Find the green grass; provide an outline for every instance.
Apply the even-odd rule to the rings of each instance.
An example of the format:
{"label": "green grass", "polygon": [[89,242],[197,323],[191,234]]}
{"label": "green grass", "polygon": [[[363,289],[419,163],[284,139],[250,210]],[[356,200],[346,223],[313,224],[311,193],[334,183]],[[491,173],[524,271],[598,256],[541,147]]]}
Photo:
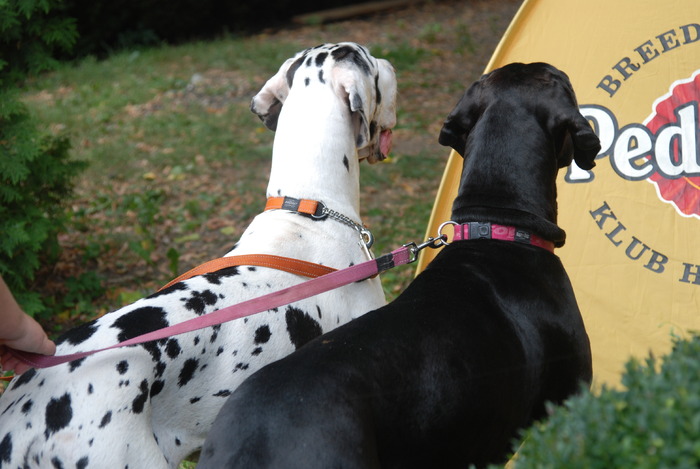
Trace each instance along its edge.
{"label": "green grass", "polygon": [[[104,61],[86,60],[75,66],[65,66],[56,72],[31,82],[27,91],[27,101],[35,115],[51,129],[66,132],[73,137],[75,156],[89,161],[93,167],[88,174],[107,172],[127,178],[134,177],[134,160],[145,157],[154,166],[186,164],[195,154],[203,154],[214,159],[265,157],[270,149],[251,144],[250,137],[259,126],[248,110],[251,90],[260,85],[260,77],[271,74],[282,61],[300,46],[274,47],[260,44],[253,48],[243,40],[221,40],[209,43],[195,43],[177,47],[162,47],[141,52],[124,52]],[[197,90],[187,89],[194,74],[213,69],[235,72],[241,70],[239,92],[234,103],[223,109],[214,109],[206,106],[207,99],[202,99]],[[206,89],[212,99],[226,97],[224,92],[237,93],[236,89]]]}
{"label": "green grass", "polygon": [[[90,58],[28,81],[23,100],[48,132],[70,136],[73,156],[91,163],[78,184],[78,198],[72,203],[72,223],[64,245],[77,252],[82,261],[70,275],[91,280],[74,288],[93,301],[92,311],[104,312],[149,293],[178,273],[227,251],[253,217],[262,209],[274,134],[265,129],[249,109],[250,99],[286,58],[310,44],[230,37],[218,40],[119,53],[101,62]],[[406,242],[422,240],[446,154],[432,155],[418,149],[413,153],[395,153],[389,163],[362,167],[363,219],[376,236],[375,255],[387,252]],[[371,48],[374,54],[389,59],[398,70],[420,69],[432,53],[400,41]],[[385,274],[383,284],[390,300],[412,279],[414,269],[410,266]],[[430,122],[419,112],[399,109],[399,129],[425,133]],[[92,307],[82,298],[74,310],[61,313],[76,321],[83,320]],[[95,279],[81,275],[96,269],[108,292],[107,301],[99,295],[104,289],[88,289]],[[429,37],[442,32],[434,24],[423,33]],[[422,84],[404,80],[401,90]]]}

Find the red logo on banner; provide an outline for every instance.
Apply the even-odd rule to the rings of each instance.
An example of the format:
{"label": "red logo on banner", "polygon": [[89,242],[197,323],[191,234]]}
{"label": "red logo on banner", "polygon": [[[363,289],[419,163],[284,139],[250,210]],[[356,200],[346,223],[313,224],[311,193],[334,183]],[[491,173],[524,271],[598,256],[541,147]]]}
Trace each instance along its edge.
{"label": "red logo on banner", "polygon": [[678,81],[673,84],[670,92],[658,99],[653,106],[654,111],[645,122],[646,126],[656,138],[656,150],[668,151],[670,156],[663,165],[657,163],[656,170],[647,179],[655,185],[659,196],[664,201],[673,204],[682,215],[700,217],[700,175],[698,171],[700,164],[700,117],[698,112],[700,99],[700,69],[690,79]]}

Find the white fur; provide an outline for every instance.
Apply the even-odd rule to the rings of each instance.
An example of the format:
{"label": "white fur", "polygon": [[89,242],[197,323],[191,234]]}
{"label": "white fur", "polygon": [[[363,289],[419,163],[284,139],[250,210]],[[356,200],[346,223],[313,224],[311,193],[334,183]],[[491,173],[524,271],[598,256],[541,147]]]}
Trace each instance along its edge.
{"label": "white fur", "polygon": [[[181,460],[199,448],[226,396],[254,371],[294,350],[287,306],[223,325],[218,331],[210,328],[161,341],[152,352],[139,345],[89,356],[84,361],[31,372],[15,380],[0,399],[0,468],[34,467],[143,468],[176,468]],[[359,153],[356,147],[358,124],[349,108],[346,87],[355,84],[367,94],[364,118],[377,121],[381,128],[391,128],[395,123],[396,82],[392,67],[385,61],[370,60],[371,73],[380,75],[379,87],[384,98],[379,106],[374,105],[374,82],[353,83],[357,80],[374,80],[353,72],[350,65],[324,62],[326,85],[316,80],[305,87],[304,78],[318,73],[318,67],[298,68],[291,91],[287,87],[285,73],[296,57],[288,60],[253,101],[253,110],[265,109],[276,100],[284,102],[277,126],[268,194],[320,200],[333,209],[359,222]],[[143,299],[96,320],[94,333],[75,346],[64,340],[58,347],[58,355],[98,348],[117,342],[120,330],[114,323],[134,310],[146,322],[148,307],[162,308],[169,325],[197,316],[185,303],[207,291],[204,313],[304,281],[302,277],[266,268],[239,267],[239,275],[221,277],[219,286],[200,275],[184,282],[185,290],[170,289],[167,293]],[[358,232],[334,220],[314,221],[298,214],[277,210],[258,214],[229,255],[257,253],[282,255],[341,268],[367,260]],[[292,305],[313,321],[325,332],[385,303],[378,278],[353,284]],[[129,327],[140,327],[142,319],[131,318]],[[267,326],[269,341],[260,343],[263,333]],[[340,80],[332,80],[337,65]],[[347,155],[347,169],[341,160]],[[314,53],[335,46],[327,45]]]}

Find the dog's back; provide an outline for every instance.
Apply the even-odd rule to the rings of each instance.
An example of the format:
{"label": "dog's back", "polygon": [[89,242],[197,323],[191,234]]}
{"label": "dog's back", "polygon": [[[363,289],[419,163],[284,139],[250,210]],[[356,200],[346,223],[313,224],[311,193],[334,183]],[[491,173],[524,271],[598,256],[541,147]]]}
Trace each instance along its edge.
{"label": "dog's back", "polygon": [[[202,468],[386,468],[465,467],[467,461],[481,466],[505,456],[518,429],[545,415],[544,402],[559,403],[591,378],[589,342],[568,279],[558,258],[539,248],[492,241],[448,245],[404,293],[391,303],[317,339],[286,358],[254,374],[230,398],[216,422],[205,447]],[[226,419],[226,415],[236,415],[235,421]]]}
{"label": "dog's back", "polygon": [[[564,244],[565,233],[556,225],[556,171],[576,158],[582,168],[590,168],[597,153],[597,139],[579,111],[566,75],[545,64],[515,64],[485,77],[468,91],[443,126],[440,142],[450,144],[465,157],[465,166],[453,213],[453,223],[489,225],[482,238],[449,244],[395,301],[309,343],[291,355],[251,376],[230,398],[219,415],[202,451],[201,468],[344,468],[458,468],[504,461],[519,430],[545,414],[545,402],[560,403],[591,379],[590,345],[569,279],[558,257],[544,247]],[[495,240],[490,231],[497,223],[517,227],[518,241]],[[516,107],[519,112],[503,112]]]}

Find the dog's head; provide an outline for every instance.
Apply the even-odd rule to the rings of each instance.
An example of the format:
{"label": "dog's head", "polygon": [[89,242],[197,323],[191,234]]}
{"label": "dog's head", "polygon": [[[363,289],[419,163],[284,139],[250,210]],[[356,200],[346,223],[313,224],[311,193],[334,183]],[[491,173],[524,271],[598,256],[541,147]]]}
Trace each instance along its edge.
{"label": "dog's head", "polygon": [[513,63],[486,74],[469,88],[445,121],[439,136],[439,143],[451,147],[464,157],[469,135],[474,126],[488,107],[497,102],[507,100],[514,106],[523,107],[538,121],[540,125],[553,141],[558,167],[569,166],[573,157],[580,168],[588,170],[595,166],[595,159],[600,149],[599,140],[588,122],[579,112],[575,93],[567,75],[549,64],[541,63],[524,64],[520,63]]}
{"label": "dog's head", "polygon": [[[293,86],[307,86],[311,77],[331,87],[334,91],[347,105],[351,113],[359,159],[366,159],[371,163],[383,160],[388,154],[391,148],[391,130],[396,122],[396,101],[397,87],[394,69],[388,61],[372,57],[366,48],[354,43],[347,42],[335,44],[325,44],[299,52],[293,57],[285,61],[276,74],[270,78],[257,95],[252,98],[251,107],[269,129],[276,130],[278,118],[288,94]],[[306,76],[300,77],[300,68]]]}

